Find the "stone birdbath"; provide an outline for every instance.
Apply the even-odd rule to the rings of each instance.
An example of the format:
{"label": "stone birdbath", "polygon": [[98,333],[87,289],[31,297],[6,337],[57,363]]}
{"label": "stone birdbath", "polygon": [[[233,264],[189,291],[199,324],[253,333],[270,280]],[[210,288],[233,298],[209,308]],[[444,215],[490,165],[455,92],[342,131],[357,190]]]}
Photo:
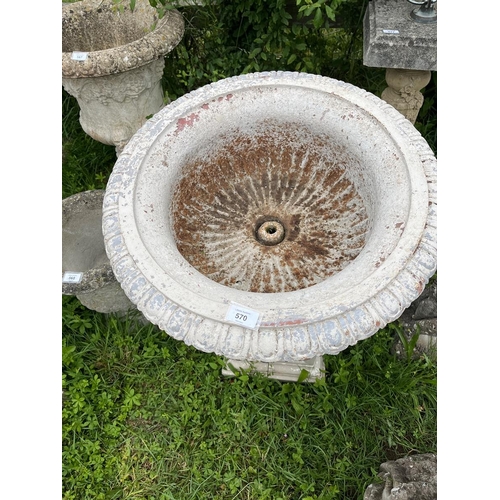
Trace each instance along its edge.
{"label": "stone birdbath", "polygon": [[176,10],[169,10],[161,20],[156,11],[147,0],[137,0],[132,12],[128,1],[124,1],[121,8],[112,0],[84,0],[62,5],[62,81],[64,89],[77,99],[80,109],[80,122],[84,131],[93,138],[102,143],[115,146],[118,155],[132,135],[144,124],[148,117],[164,107],[164,97],[161,82],[165,66],[164,56],[178,44],[184,34],[184,23],[182,15]]}
{"label": "stone birdbath", "polygon": [[105,250],[102,228],[102,206],[105,190],[92,190],[72,195],[62,200],[62,294],[76,296],[85,307],[103,313],[125,313],[131,310],[135,310],[135,306],[127,297],[115,277]]}
{"label": "stone birdbath", "polygon": [[394,321],[419,295],[436,268],[436,158],[426,142],[410,122],[383,100],[353,85],[317,75],[283,72],[255,73],[222,80],[185,95],[160,111],[135,134],[119,157],[107,185],[103,208],[103,231],[107,253],[116,276],[128,297],[148,319],[173,337],[201,350],[223,356],[236,368],[251,366],[267,375],[285,380],[297,380],[303,368],[309,372],[309,381],[322,376],[323,354],[336,354]]}

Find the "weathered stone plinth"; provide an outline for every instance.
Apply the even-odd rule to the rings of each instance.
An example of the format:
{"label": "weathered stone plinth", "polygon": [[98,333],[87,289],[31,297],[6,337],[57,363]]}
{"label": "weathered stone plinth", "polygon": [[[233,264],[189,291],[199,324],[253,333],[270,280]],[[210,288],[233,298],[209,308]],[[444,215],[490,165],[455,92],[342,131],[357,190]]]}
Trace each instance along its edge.
{"label": "weathered stone plinth", "polygon": [[164,56],[178,44],[184,32],[183,16],[175,10],[168,11],[163,18],[159,19],[156,11],[147,0],[137,0],[133,13],[129,8],[129,2],[123,2],[124,9],[120,10],[112,0],[84,0],[62,6],[62,67],[63,85],[66,91],[77,99],[80,107],[80,122],[84,131],[97,141],[115,146],[119,154],[132,135],[144,124],[148,117],[160,110],[165,105],[161,83],[165,64]]}
{"label": "weathered stone plinth", "polygon": [[364,41],[363,64],[370,67],[387,68],[386,75],[388,87],[382,94],[382,98],[392,105],[414,124],[423,102],[423,96],[420,91],[429,83],[431,76],[431,71],[437,71],[437,23],[419,23],[412,18],[411,13],[416,9],[415,5],[403,0],[370,0],[364,19]]}

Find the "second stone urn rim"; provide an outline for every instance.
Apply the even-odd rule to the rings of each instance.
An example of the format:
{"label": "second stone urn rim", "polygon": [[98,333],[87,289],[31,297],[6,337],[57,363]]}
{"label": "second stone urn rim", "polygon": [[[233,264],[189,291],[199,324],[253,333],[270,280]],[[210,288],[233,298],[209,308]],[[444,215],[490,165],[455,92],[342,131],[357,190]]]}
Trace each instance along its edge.
{"label": "second stone urn rim", "polygon": [[[231,358],[270,362],[303,360],[324,354],[335,354],[360,340],[368,337],[398,317],[420,294],[436,268],[436,159],[428,145],[413,125],[391,106],[372,94],[347,83],[316,75],[285,72],[251,74],[230,78],[208,85],[179,98],[154,116],[131,140],[119,158],[107,185],[103,214],[103,230],[107,252],[117,278],[130,299],[147,318],[172,336],[205,352],[214,352]],[[372,266],[362,280],[356,277],[356,261],[344,271],[308,288],[271,294],[237,290],[214,282],[192,267],[179,253],[173,241],[161,247],[168,265],[159,265],[154,254],[154,243],[146,241],[148,232],[140,227],[146,216],[136,207],[142,169],[147,169],[161,153],[162,143],[180,151],[183,142],[174,142],[183,135],[192,139],[196,133],[200,113],[227,103],[235,96],[245,94],[250,99],[258,99],[259,89],[285,89],[320,95],[319,100],[332,98],[353,109],[352,120],[363,116],[394,140],[395,148],[408,164],[408,182],[403,191],[409,189],[408,219],[400,224],[396,248],[378,263],[371,257],[363,257]],[[231,307],[239,307],[258,314],[259,322],[251,327],[237,324],[227,315]],[[218,120],[215,111],[212,120]]]}
{"label": "second stone urn rim", "polygon": [[[131,70],[145,65],[156,59],[163,57],[173,49],[179,42],[183,35],[184,19],[181,13],[176,10],[168,10],[160,20],[154,8],[145,0],[140,0],[136,5],[136,9],[145,8],[151,10],[152,16],[156,23],[154,29],[138,39],[120,46],[88,52],[85,60],[76,60],[72,59],[73,52],[62,52],[62,78],[98,77],[111,75]],[[103,0],[82,0],[75,3],[63,4],[63,17],[65,10],[90,9],[99,7],[103,4]],[[104,0],[108,6],[112,6],[111,0]],[[128,4],[124,7],[128,10]]]}
{"label": "second stone urn rim", "polygon": [[[89,293],[108,285],[113,284],[117,282],[110,263],[108,262],[82,272],[81,280],[78,283],[62,282],[62,295],[73,295]],[[78,211],[83,210],[89,204],[91,209],[101,205],[106,191],[102,189],[95,189],[93,190],[88,190],[76,193],[67,197],[62,200],[62,213],[63,231],[65,221],[74,216],[73,211]],[[65,272],[71,272],[71,269],[66,269]]]}
{"label": "second stone urn rim", "polygon": [[62,295],[73,295],[89,293],[111,284],[116,283],[116,280],[112,268],[110,264],[103,264],[102,266],[86,271],[82,273],[82,278],[80,283],[62,283]]}

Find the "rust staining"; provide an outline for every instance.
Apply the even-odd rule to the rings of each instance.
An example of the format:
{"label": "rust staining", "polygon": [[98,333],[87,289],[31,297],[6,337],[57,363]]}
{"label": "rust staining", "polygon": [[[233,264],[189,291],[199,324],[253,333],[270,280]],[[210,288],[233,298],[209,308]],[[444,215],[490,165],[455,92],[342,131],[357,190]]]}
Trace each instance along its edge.
{"label": "rust staining", "polygon": [[297,319],[293,320],[288,320],[279,322],[276,326],[280,327],[289,326],[294,326],[299,325],[304,323],[304,319]]}
{"label": "rust staining", "polygon": [[306,320],[302,318],[298,318],[300,319],[289,320],[285,320],[276,322],[266,322],[261,324],[261,326],[270,327],[281,327],[294,326],[303,324],[307,321]]}
{"label": "rust staining", "polygon": [[195,122],[199,120],[199,114],[194,112],[189,115],[189,116],[181,118],[178,119],[177,123],[176,134],[180,132],[187,126],[187,127],[191,127]]}
{"label": "rust staining", "polygon": [[298,243],[311,255],[328,256],[328,248],[324,244],[323,239],[315,238],[307,241],[306,237],[302,237]]}
{"label": "rust staining", "polygon": [[[186,260],[204,275],[226,286],[248,291],[269,293],[286,292],[309,287],[340,271],[354,259],[363,248],[369,225],[368,215],[362,198],[346,172],[352,160],[346,150],[333,146],[331,138],[313,135],[298,124],[282,125],[268,121],[262,123],[257,132],[228,134],[183,167],[182,176],[175,187],[171,211],[177,247]],[[265,221],[280,221],[286,235],[278,244],[264,245],[256,239],[256,228]]]}

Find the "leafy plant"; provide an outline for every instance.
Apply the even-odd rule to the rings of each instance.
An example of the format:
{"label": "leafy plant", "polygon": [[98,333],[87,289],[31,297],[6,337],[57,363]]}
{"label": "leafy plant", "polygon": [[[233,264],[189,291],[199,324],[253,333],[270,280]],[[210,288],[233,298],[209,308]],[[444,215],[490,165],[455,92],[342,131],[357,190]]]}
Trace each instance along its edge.
{"label": "leafy plant", "polygon": [[419,112],[415,125],[417,129],[427,141],[433,151],[437,156],[437,72],[431,72],[431,81],[422,91],[424,97],[424,101],[422,107]]}
{"label": "leafy plant", "polygon": [[323,0],[316,2],[309,0],[239,0],[235,2],[216,0],[205,2],[203,6],[186,6],[186,2],[151,0],[162,16],[167,10],[178,8],[185,15],[186,29],[180,44],[167,57],[167,65],[164,84],[172,99],[184,93],[219,79],[255,71],[303,71],[335,77],[342,76],[344,80],[350,81],[358,75],[374,73],[363,68],[361,63],[362,45],[362,21],[366,0]]}

